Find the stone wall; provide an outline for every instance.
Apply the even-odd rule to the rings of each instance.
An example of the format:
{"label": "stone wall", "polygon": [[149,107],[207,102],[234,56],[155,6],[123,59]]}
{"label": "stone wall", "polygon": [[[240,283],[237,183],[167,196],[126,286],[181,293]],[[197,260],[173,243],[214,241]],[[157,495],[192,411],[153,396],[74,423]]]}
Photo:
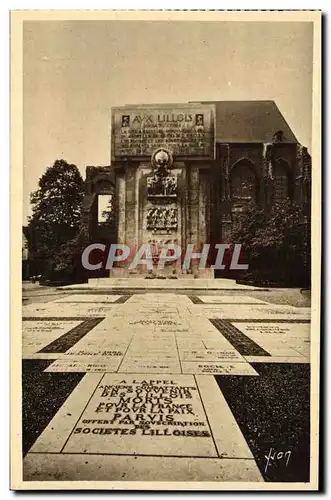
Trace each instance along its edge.
{"label": "stone wall", "polygon": [[[215,235],[221,234],[222,242],[226,241],[231,227],[236,206],[240,211],[240,200],[236,200],[233,194],[234,181],[233,176],[236,167],[242,164],[255,175],[255,192],[252,196],[259,205],[269,210],[277,200],[282,186],[277,177],[280,166],[285,174],[288,185],[288,197],[297,203],[306,207],[308,213],[310,205],[311,167],[311,159],[306,148],[294,143],[280,143],[230,144],[217,144],[216,169],[211,176],[215,185],[213,189],[215,199],[211,203],[215,217],[211,223]],[[245,206],[245,200],[243,196],[242,205]],[[249,175],[246,182],[250,182]]]}
{"label": "stone wall", "polygon": [[[90,237],[91,241],[99,242],[104,241],[115,242],[117,230],[116,227],[116,217],[112,226],[106,226],[98,223],[98,195],[112,195],[116,200],[116,191],[114,174],[110,166],[88,166],[86,170],[85,191],[85,195],[83,199],[82,210],[82,227],[86,230]],[[115,215],[117,211],[115,208]]]}

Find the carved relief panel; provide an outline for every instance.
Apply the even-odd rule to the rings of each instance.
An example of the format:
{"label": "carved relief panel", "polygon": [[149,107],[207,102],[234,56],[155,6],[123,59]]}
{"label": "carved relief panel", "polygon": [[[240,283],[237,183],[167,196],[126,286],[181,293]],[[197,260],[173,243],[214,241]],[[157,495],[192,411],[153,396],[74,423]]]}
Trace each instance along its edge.
{"label": "carved relief panel", "polygon": [[179,245],[181,244],[183,227],[182,220],[185,201],[183,187],[185,175],[184,163],[178,162],[174,163],[171,152],[163,148],[155,151],[149,162],[145,162],[140,164],[138,176],[139,182],[139,213],[138,222],[139,232],[138,241],[141,243],[152,241],[157,244],[159,251],[166,242],[172,241],[177,241]]}
{"label": "carved relief panel", "polygon": [[147,177],[147,193],[148,197],[170,197],[175,198],[177,195],[177,177],[170,175],[164,176],[160,176],[154,173],[154,175]]}
{"label": "carved relief panel", "polygon": [[178,210],[176,201],[173,200],[177,198],[177,176],[170,173],[170,169],[173,163],[172,153],[162,147],[154,152],[151,159],[151,163],[154,173],[146,178],[147,186],[147,197],[152,205],[148,209],[146,213],[146,228],[154,233],[157,232],[165,232],[170,233],[177,230],[178,226]]}
{"label": "carved relief panel", "polygon": [[166,230],[170,232],[172,230],[177,230],[178,224],[178,213],[177,208],[171,207],[172,208],[162,207],[154,207],[147,210],[147,229],[154,230]]}

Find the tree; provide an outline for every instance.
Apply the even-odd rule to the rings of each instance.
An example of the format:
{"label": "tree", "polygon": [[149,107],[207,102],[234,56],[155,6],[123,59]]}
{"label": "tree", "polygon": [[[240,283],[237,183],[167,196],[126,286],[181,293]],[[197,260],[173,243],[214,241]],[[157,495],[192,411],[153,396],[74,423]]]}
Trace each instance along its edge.
{"label": "tree", "polygon": [[28,241],[29,249],[32,258],[43,262],[52,261],[64,244],[75,237],[79,231],[80,223],[81,204],[84,191],[84,182],[77,167],[73,164],[69,164],[64,160],[56,160],[53,166],[47,168],[45,172],[39,180],[38,189],[31,194],[32,214],[29,220],[29,233],[31,236]]}
{"label": "tree", "polygon": [[113,224],[114,220],[114,216],[113,197],[111,196],[109,196],[107,205],[105,209],[105,210],[102,211],[103,223],[103,224],[111,226]]}
{"label": "tree", "polygon": [[303,208],[295,203],[288,200],[282,203],[275,204],[272,208],[270,213],[266,213],[263,209],[255,205],[249,205],[245,211],[238,215],[232,229],[230,238],[232,243],[242,243],[245,257],[249,264],[249,273],[258,279],[290,285],[309,286],[310,278],[310,224],[305,216]]}
{"label": "tree", "polygon": [[53,262],[53,276],[57,279],[73,282],[78,282],[84,280],[87,276],[86,270],[83,268],[81,260],[82,254],[86,247],[91,243],[88,232],[85,228],[81,228],[74,238],[64,244],[56,255]]}

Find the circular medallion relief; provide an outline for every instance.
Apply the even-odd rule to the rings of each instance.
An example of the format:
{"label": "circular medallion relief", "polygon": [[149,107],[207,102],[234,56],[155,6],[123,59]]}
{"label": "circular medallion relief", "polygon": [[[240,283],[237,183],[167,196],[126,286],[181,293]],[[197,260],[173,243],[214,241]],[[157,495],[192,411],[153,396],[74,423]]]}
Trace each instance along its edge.
{"label": "circular medallion relief", "polygon": [[152,163],[155,168],[162,168],[160,169],[168,168],[170,167],[173,161],[172,155],[170,151],[169,151],[164,148],[159,148],[152,154],[152,158],[151,159]]}

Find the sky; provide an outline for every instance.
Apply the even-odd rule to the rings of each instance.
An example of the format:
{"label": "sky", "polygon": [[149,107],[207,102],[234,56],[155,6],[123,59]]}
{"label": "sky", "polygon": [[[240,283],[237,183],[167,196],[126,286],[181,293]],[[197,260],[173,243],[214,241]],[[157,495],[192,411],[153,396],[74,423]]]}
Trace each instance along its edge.
{"label": "sky", "polygon": [[37,188],[39,178],[57,158],[76,164],[85,179],[86,165],[110,165],[110,133],[111,107],[127,104],[184,103],[192,101],[243,100],[274,100],[299,141],[311,149],[313,30],[311,22],[252,22],[140,21],[108,21],[25,21],[23,29],[23,99],[24,223],[31,212],[29,194]]}

